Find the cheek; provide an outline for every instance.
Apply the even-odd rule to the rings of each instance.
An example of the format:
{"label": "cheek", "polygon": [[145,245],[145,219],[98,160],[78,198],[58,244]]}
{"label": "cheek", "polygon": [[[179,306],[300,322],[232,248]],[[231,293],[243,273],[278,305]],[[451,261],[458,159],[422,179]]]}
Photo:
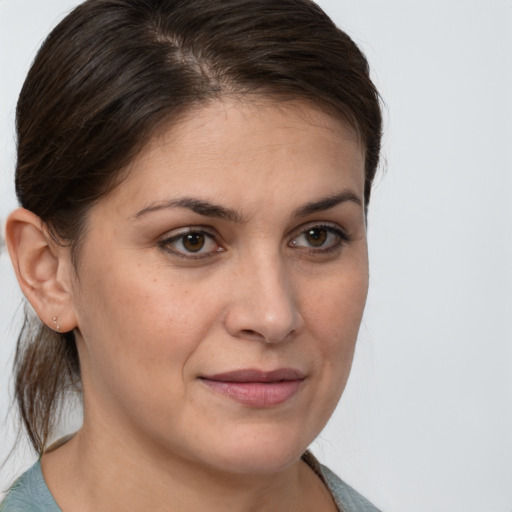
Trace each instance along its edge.
{"label": "cheek", "polygon": [[181,330],[193,330],[199,327],[191,316],[200,293],[191,293],[192,288],[188,285],[166,276],[166,270],[159,268],[141,270],[138,265],[120,265],[115,268],[101,267],[95,271],[88,272],[83,280],[88,285],[79,292],[79,316],[83,317],[82,324],[110,335],[114,340],[122,338],[123,344],[129,343],[144,345],[150,339],[168,339],[175,332]]}
{"label": "cheek", "polygon": [[[183,367],[200,342],[208,325],[208,315],[200,301],[201,293],[192,293],[189,287],[173,283],[173,279],[165,279],[163,271],[155,272],[161,276],[156,278],[152,272],[138,272],[120,265],[114,268],[97,269],[82,280],[88,284],[81,292],[79,310],[79,324],[84,342],[84,366],[90,374],[109,386],[135,388],[130,391],[143,395],[149,393],[157,381],[161,386],[174,386],[183,375]],[[197,317],[197,310],[202,312],[200,323]]]}
{"label": "cheek", "polygon": [[327,348],[334,351],[341,350],[355,344],[366,300],[368,287],[368,274],[366,265],[361,264],[339,274],[332,275],[322,283],[323,286],[317,288],[315,293],[304,300],[306,316],[311,330],[315,333],[315,337],[324,341]]}
{"label": "cheek", "polygon": [[342,273],[335,279],[332,275],[330,280],[305,302],[305,315],[307,319],[308,329],[316,343],[319,359],[319,367],[322,373],[322,386],[326,397],[330,397],[329,403],[325,404],[328,410],[334,408],[344,388],[350,372],[357,338],[367,295],[368,279],[367,267],[363,265],[357,265],[349,272]]}

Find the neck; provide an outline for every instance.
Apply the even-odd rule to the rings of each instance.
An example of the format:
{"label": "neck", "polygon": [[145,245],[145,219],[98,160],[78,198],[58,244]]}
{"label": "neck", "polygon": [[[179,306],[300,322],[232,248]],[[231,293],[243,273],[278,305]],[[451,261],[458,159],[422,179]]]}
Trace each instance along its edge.
{"label": "neck", "polygon": [[[99,436],[85,425],[70,441],[44,456],[42,463],[47,484],[61,509],[77,512],[123,510],[152,510],[156,512],[190,512],[200,510],[216,511],[252,512],[283,510],[305,511],[310,510],[334,510],[330,496],[320,480],[302,460],[298,460],[283,470],[262,474],[235,474],[203,466],[194,461],[166,453],[161,447],[142,446],[132,437],[125,439],[113,429],[114,435],[108,435],[112,430],[107,427]],[[325,503],[325,507],[319,508],[319,503]]]}

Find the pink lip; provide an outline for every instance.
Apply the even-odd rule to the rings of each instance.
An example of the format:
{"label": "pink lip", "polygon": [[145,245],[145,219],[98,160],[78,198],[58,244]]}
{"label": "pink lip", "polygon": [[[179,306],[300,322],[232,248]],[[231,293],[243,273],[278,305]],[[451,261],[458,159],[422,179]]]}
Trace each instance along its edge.
{"label": "pink lip", "polygon": [[201,377],[202,381],[210,388],[245,405],[256,407],[268,407],[280,404],[291,398],[299,389],[305,378],[303,373],[294,369],[285,368],[267,372],[251,369],[236,370],[229,372]]}

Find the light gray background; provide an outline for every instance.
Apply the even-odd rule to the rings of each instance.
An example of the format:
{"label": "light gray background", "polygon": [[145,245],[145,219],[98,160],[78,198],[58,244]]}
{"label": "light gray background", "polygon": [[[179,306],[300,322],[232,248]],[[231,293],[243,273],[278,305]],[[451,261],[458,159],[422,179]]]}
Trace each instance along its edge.
{"label": "light gray background", "polygon": [[[371,291],[350,382],[337,413],[312,448],[319,457],[356,488],[387,512],[512,512],[512,32],[512,0],[320,0],[320,5],[359,43],[369,58],[376,82],[386,102],[385,171],[377,180],[369,220],[371,260]],[[13,120],[16,97],[37,46],[63,13],[78,2],[70,0],[0,0],[0,221],[16,206],[12,183],[14,160]],[[8,380],[16,334],[15,314],[21,299],[5,254],[0,259],[0,457],[5,456],[14,441],[13,428],[3,421],[9,404]],[[34,459],[23,449],[0,472],[0,487],[5,487],[10,478]]]}

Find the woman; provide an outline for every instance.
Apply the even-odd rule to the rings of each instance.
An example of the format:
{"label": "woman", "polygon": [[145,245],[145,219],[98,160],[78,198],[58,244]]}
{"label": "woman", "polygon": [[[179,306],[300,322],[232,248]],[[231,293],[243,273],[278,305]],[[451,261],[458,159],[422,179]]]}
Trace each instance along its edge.
{"label": "woman", "polygon": [[[15,483],[0,510],[77,511],[100,510],[369,511],[377,510],[305,451],[334,411],[348,377],[368,285],[366,213],[379,156],[381,123],[378,95],[370,80],[366,60],[352,41],[310,0],[88,0],[62,21],[43,44],[23,87],[17,107],[18,153],[16,188],[21,207],[9,216],[5,237],[20,286],[39,319],[34,326],[27,318],[16,354],[16,394],[24,425],[41,459]],[[59,407],[72,391],[83,395],[83,427],[72,437],[50,445]]]}

